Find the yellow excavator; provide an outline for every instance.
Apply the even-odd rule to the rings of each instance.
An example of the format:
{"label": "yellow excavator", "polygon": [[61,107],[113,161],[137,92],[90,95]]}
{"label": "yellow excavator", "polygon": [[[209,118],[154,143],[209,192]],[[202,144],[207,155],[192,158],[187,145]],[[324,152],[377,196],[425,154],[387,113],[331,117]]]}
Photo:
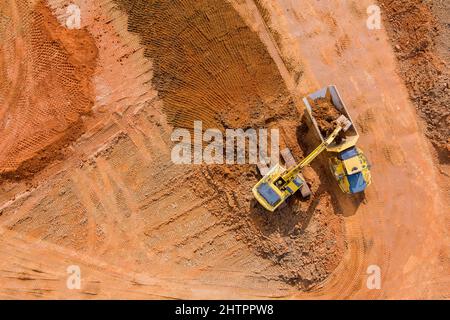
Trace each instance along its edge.
{"label": "yellow excavator", "polygon": [[337,120],[338,125],[331,135],[324,141],[312,152],[298,164],[288,170],[279,164],[275,165],[252,189],[253,194],[257,201],[266,209],[272,212],[276,210],[281,205],[292,195],[300,189],[306,183],[299,174],[303,168],[307,166],[333,142],[342,130],[345,131],[351,126],[351,122],[342,114]]}

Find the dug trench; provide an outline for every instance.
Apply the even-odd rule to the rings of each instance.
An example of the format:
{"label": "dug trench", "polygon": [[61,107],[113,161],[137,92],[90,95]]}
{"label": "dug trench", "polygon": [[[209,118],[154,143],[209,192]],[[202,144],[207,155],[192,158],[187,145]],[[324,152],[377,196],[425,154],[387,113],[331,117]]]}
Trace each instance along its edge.
{"label": "dug trench", "polygon": [[[141,44],[145,47],[145,56],[152,61],[154,69],[152,83],[164,105],[163,109],[171,125],[175,128],[193,128],[194,121],[201,120],[204,128],[216,128],[223,130],[230,128],[277,128],[281,130],[282,145],[290,148],[298,162],[314,145],[305,143],[301,135],[297,135],[303,114],[295,104],[282,79],[276,66],[256,33],[251,30],[228,2],[217,0],[189,0],[171,1],[149,0],[115,0],[117,6],[128,15],[128,30],[140,37]],[[343,218],[338,202],[333,194],[335,185],[316,168],[307,168],[304,174],[312,189],[312,198],[305,200],[296,195],[289,200],[286,205],[272,215],[264,211],[253,199],[251,189],[260,177],[255,165],[203,165],[192,166],[193,178],[180,188],[192,188],[198,196],[208,200],[207,205],[209,210],[234,230],[238,240],[243,241],[257,253],[280,267],[279,278],[292,285],[307,290],[325,280],[341,261],[346,246],[343,234]]]}

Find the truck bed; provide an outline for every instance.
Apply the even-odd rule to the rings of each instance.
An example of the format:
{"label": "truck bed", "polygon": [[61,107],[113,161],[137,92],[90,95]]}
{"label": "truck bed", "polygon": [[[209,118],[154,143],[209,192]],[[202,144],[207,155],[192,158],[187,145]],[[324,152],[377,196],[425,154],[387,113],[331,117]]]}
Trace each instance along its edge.
{"label": "truck bed", "polygon": [[355,145],[358,140],[359,136],[353,121],[335,85],[330,85],[319,90],[303,98],[303,102],[305,106],[306,112],[311,123],[310,124],[322,142],[327,138],[322,135],[321,131],[317,122],[313,114],[313,109],[316,105],[310,103],[311,100],[314,101],[321,98],[325,98],[327,94],[327,90],[329,90],[332,102],[339,114],[344,115],[349,119],[352,124],[349,128],[344,134],[344,138],[338,142],[333,142],[327,149],[328,151],[337,152],[347,149]]}

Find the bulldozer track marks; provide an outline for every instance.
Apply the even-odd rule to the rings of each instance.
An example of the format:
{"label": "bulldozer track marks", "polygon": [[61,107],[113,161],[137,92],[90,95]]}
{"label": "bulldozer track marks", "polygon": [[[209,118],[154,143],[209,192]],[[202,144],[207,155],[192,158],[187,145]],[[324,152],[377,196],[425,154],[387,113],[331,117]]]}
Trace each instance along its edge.
{"label": "bulldozer track marks", "polygon": [[[309,1],[294,9],[292,1],[150,0],[79,1],[83,17],[81,30],[66,30],[62,20],[68,0],[22,1],[0,1],[0,241],[0,298],[136,298],[141,299],[210,298],[322,298],[448,297],[448,278],[438,284],[432,274],[441,264],[417,265],[427,252],[423,246],[438,250],[439,246],[427,232],[441,230],[437,217],[440,198],[429,158],[402,85],[395,75],[395,68],[384,33],[366,33],[364,8],[370,1],[341,3]],[[305,132],[296,130],[303,114],[298,98],[330,81],[337,81],[361,130],[361,143],[374,163],[374,185],[362,199],[340,195],[320,163],[304,172],[307,181],[312,181],[312,200],[294,199],[273,215],[264,214],[252,201],[250,189],[258,177],[256,166],[176,165],[171,162],[171,132],[177,127],[192,129],[194,120],[203,120],[203,128],[280,128],[295,159],[301,159],[312,145],[298,138]],[[83,275],[83,289],[77,292],[66,289],[67,266],[79,264]],[[382,269],[382,291],[366,289],[367,267],[374,263]],[[420,172],[426,186],[407,182],[412,172]],[[416,199],[419,192],[431,200],[425,205]],[[392,117],[401,107],[402,119]],[[413,139],[417,150],[409,150]],[[384,143],[394,137],[398,143]],[[407,286],[399,281],[405,276]]]}

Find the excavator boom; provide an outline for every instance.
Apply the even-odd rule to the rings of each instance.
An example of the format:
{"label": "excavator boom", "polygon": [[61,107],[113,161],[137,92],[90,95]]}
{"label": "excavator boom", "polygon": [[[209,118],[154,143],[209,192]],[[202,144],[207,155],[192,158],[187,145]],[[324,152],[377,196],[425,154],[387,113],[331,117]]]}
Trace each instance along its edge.
{"label": "excavator boom", "polygon": [[306,157],[297,165],[291,169],[286,172],[283,176],[283,181],[289,181],[297,176],[302,169],[307,166],[319,155],[335,140],[337,136],[344,128],[340,125],[338,125],[331,135],[323,142],[312,152]]}

